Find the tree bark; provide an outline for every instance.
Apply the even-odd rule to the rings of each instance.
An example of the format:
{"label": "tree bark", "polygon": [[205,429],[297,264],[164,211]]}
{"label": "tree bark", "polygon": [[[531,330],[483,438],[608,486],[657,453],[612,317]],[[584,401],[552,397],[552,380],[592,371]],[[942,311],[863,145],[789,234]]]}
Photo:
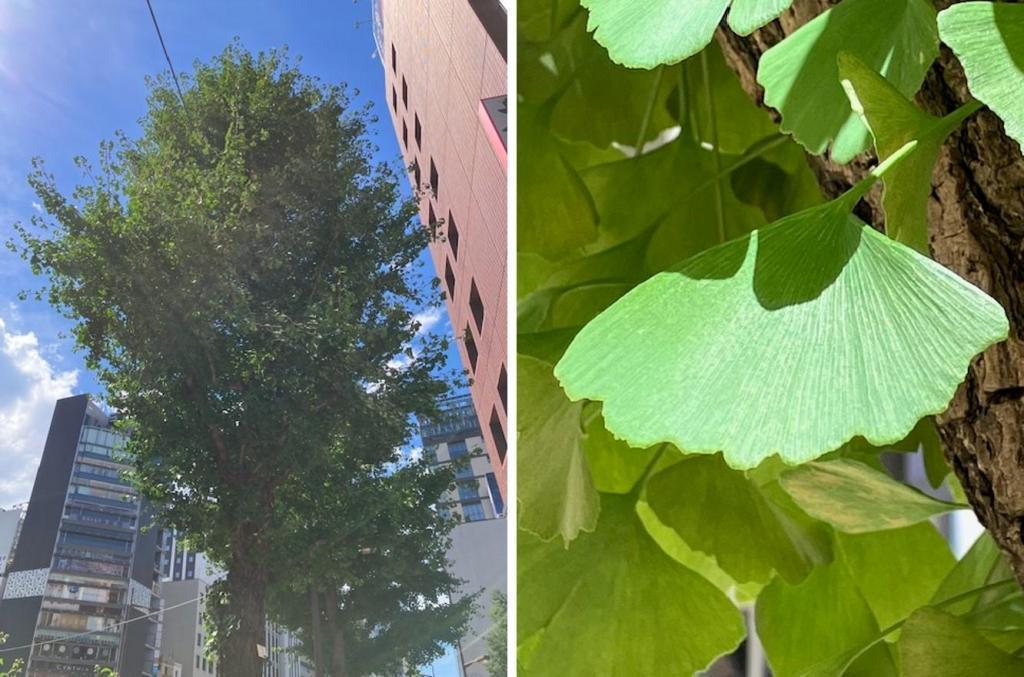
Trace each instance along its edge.
{"label": "tree bark", "polygon": [[319,594],[315,587],[311,585],[309,587],[309,594],[311,617],[312,650],[314,666],[314,673],[315,677],[322,677],[324,668],[323,647],[323,639],[321,625],[321,613],[319,601]]}
{"label": "tree bark", "polygon": [[344,629],[339,620],[339,603],[337,589],[330,585],[325,592],[325,603],[329,633],[332,644],[331,665],[331,677],[348,677],[348,671]]}
{"label": "tree bark", "polygon": [[[1001,121],[986,108],[969,118],[947,139],[934,170],[929,211],[930,245],[933,258],[993,296],[1005,309],[1011,325],[1009,340],[988,349],[972,363],[948,410],[937,419],[947,458],[980,521],[988,529],[1007,558],[1019,582],[1024,583],[1024,341],[1024,158],[1017,143],[1005,135]],[[777,20],[745,38],[734,34],[723,24],[716,33],[718,42],[746,92],[763,107],[763,93],[755,78],[760,55],[839,0],[796,0],[793,7]],[[970,98],[964,74],[954,55],[944,45],[915,100],[931,114],[947,114]],[[825,195],[832,198],[849,188],[876,160],[867,152],[847,165],[837,165],[824,156],[808,156],[808,161]],[[858,207],[857,214],[879,229],[884,221],[877,187]],[[953,4],[952,0],[937,0],[937,10]]]}
{"label": "tree bark", "polygon": [[265,629],[265,597],[268,580],[266,557],[254,528],[249,524],[238,525],[232,537],[231,558],[229,563],[226,584],[228,595],[227,613],[236,623],[225,639],[223,652],[220,658],[220,670],[223,677],[251,677],[262,674],[263,662],[257,652],[257,643],[266,646]]}

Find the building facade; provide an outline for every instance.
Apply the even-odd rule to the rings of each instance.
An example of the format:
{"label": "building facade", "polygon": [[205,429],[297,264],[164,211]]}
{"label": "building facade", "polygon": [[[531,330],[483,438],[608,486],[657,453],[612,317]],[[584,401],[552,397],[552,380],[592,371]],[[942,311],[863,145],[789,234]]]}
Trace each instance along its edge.
{"label": "building facade", "polygon": [[18,507],[8,510],[0,510],[0,598],[1,600],[8,567],[13,565],[13,554],[18,538],[23,517],[23,511]]}
{"label": "building facade", "polygon": [[179,534],[171,529],[163,529],[160,535],[161,548],[160,576],[164,582],[187,580],[198,578],[208,583],[223,577],[225,573],[211,564],[203,553],[188,548]]}
{"label": "building facade", "polygon": [[507,235],[507,62],[507,9],[501,0],[373,0],[374,35],[384,72],[388,107],[413,187],[419,192],[421,221],[438,234],[429,251],[446,297],[447,308],[465,369],[472,381],[471,396],[482,430],[482,438],[503,494],[506,490],[507,412]]}
{"label": "building facade", "polygon": [[111,419],[85,395],[58,400],[0,604],[0,632],[8,633],[8,647],[33,646],[5,657],[26,660],[26,677],[54,677],[72,674],[92,675],[96,666],[116,669],[121,677],[152,675],[157,667],[159,586],[156,568],[158,546],[156,529],[150,529],[151,511],[120,475],[127,467],[117,455],[124,439],[113,430]]}
{"label": "building facade", "polygon": [[439,507],[442,512],[459,516],[463,522],[452,531],[452,543],[448,552],[452,573],[464,582],[460,589],[452,591],[453,599],[479,592],[478,606],[465,635],[450,659],[457,662],[459,674],[469,677],[486,677],[488,673],[486,661],[487,644],[486,637],[492,625],[491,610],[495,593],[507,594],[507,556],[505,507],[504,498],[488,456],[483,450],[484,441],[471,399],[463,395],[441,402],[442,415],[435,421],[421,421],[419,427],[426,461],[434,465],[454,465],[455,485],[442,499]]}
{"label": "building facade", "polygon": [[454,465],[456,481],[454,490],[448,492],[439,506],[444,513],[458,515],[465,523],[488,520],[503,516],[505,511],[504,498],[488,455],[484,450],[484,439],[479,426],[472,400],[466,395],[449,399],[441,403],[442,414],[437,421],[421,421],[419,426],[425,460],[432,465]]}

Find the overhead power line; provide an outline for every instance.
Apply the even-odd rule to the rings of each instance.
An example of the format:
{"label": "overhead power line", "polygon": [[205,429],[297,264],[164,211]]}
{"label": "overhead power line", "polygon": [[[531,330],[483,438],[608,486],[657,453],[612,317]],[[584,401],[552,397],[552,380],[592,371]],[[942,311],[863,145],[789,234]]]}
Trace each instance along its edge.
{"label": "overhead power line", "polygon": [[167,611],[194,603],[199,601],[202,597],[198,597],[193,599],[160,609],[136,618],[120,622],[101,630],[96,630],[84,632],[63,637],[37,642],[31,644],[8,648],[0,648],[0,653],[6,653],[28,649],[45,644],[56,643],[100,633],[108,633],[114,630],[131,623],[143,620]]}
{"label": "overhead power line", "polygon": [[184,110],[188,114],[187,108],[176,72],[167,49],[152,6],[151,0],[145,0],[149,10],[156,33],[166,61],[168,65],[180,100]]}

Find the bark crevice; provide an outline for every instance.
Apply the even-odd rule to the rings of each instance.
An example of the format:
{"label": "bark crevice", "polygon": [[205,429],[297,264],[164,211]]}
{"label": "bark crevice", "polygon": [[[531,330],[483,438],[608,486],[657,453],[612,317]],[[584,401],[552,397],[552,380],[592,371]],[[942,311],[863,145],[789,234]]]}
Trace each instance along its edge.
{"label": "bark crevice", "polygon": [[[1019,581],[1024,585],[1024,340],[1024,158],[1017,143],[1005,135],[1001,121],[985,108],[967,119],[946,141],[934,169],[929,210],[930,247],[934,258],[994,297],[1005,308],[1011,325],[1009,340],[992,347],[975,359],[946,412],[937,418],[947,458],[977,515],[1004,552]],[[726,59],[753,100],[763,107],[763,92],[755,78],[761,54],[839,0],[798,0],[782,17],[747,37],[738,36],[723,25],[715,35]],[[939,57],[930,70],[915,100],[924,109],[935,115],[948,114],[970,98],[963,71],[952,53],[943,46]],[[836,197],[856,182],[876,161],[869,152],[842,166],[823,156],[808,156],[809,163],[825,196]],[[884,217],[877,188],[858,205],[857,215],[877,228],[883,227]],[[941,0],[935,3],[940,10],[953,2]]]}

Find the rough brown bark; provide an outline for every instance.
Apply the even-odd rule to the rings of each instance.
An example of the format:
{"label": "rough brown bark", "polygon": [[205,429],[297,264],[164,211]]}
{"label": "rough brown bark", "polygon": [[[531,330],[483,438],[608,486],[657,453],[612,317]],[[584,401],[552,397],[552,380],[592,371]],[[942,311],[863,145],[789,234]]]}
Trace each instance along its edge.
{"label": "rough brown bark", "polygon": [[314,668],[314,677],[323,677],[324,674],[323,669],[324,664],[323,653],[323,642],[321,626],[321,614],[318,591],[311,585],[309,588],[309,594],[311,618],[312,649]]}
{"label": "rough brown bark", "polygon": [[343,626],[339,617],[339,602],[337,589],[330,585],[325,592],[325,603],[327,615],[327,624],[332,645],[331,664],[331,677],[348,677],[346,645]]}
{"label": "rough brown bark", "polygon": [[225,639],[223,651],[220,657],[220,673],[225,677],[250,677],[263,674],[263,662],[257,651],[257,643],[266,646],[265,631],[265,594],[268,582],[266,554],[251,524],[240,524],[232,535],[231,554],[226,582],[229,603],[226,611],[237,624]]}
{"label": "rough brown bark", "polygon": [[[989,349],[974,361],[947,411],[938,419],[947,459],[961,482],[976,514],[997,542],[1024,586],[1024,330],[1024,158],[1017,143],[1006,136],[999,118],[985,109],[969,118],[945,143],[934,171],[929,212],[931,251],[935,259],[993,296],[1005,308],[1011,324],[1010,339]],[[731,67],[739,76],[743,88],[762,106],[763,93],[756,81],[756,68],[762,53],[839,0],[796,0],[793,7],[776,21],[744,39],[721,26],[716,36]],[[946,114],[970,98],[963,72],[953,54],[944,46],[916,98],[920,106],[934,114]],[[838,165],[819,155],[807,158],[826,196],[836,196],[861,178],[875,160],[867,153],[847,165]],[[877,189],[858,208],[858,214],[877,228],[884,222]],[[949,0],[936,1],[939,10],[953,3]]]}

